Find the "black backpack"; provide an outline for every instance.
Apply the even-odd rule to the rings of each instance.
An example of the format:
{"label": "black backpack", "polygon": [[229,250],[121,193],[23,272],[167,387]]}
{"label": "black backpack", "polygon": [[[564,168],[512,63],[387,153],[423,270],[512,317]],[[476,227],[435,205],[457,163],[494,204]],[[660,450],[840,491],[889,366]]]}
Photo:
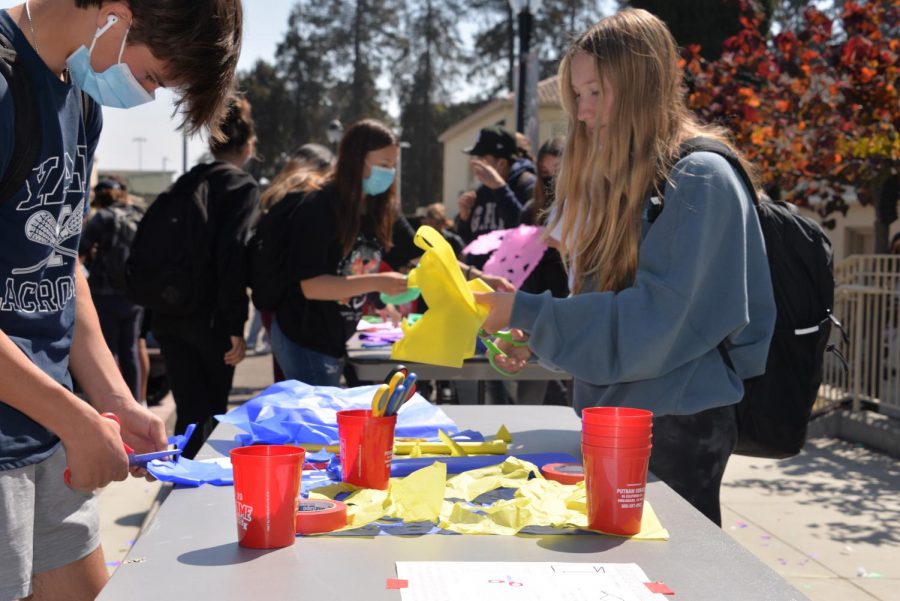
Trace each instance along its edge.
{"label": "black backpack", "polygon": [[[0,34],[0,75],[6,79],[15,106],[14,127],[14,143],[9,164],[0,178],[0,204],[9,199],[22,188],[40,156],[42,133],[42,127],[38,104],[34,97],[34,89],[26,69],[18,67],[18,56],[12,42]],[[95,100],[81,92],[81,111],[83,126],[90,121],[93,111],[97,110]]]}
{"label": "black backpack", "polygon": [[127,293],[134,302],[161,314],[173,316],[184,316],[195,312],[213,293],[212,287],[215,280],[212,252],[214,242],[209,217],[209,179],[216,174],[232,169],[226,163],[198,164],[158,196],[148,209],[137,229],[126,265]]}
{"label": "black backpack", "polygon": [[103,273],[109,286],[118,290],[126,290],[127,284],[127,263],[136,234],[143,215],[142,211],[136,207],[128,205],[113,205],[99,210],[110,212],[114,224],[108,247],[102,249],[100,257],[103,267]]}
{"label": "black backpack", "polygon": [[[762,375],[744,380],[745,392],[737,406],[738,442],[734,453],[757,457],[782,458],[797,455],[805,443],[808,423],[823,375],[823,359],[826,349],[840,355],[828,342],[832,324],[840,325],[831,313],[834,297],[834,285],[831,243],[818,224],[800,215],[791,204],[758,196],[750,178],[737,157],[726,145],[708,138],[694,138],[684,143],[679,151],[681,159],[694,152],[711,152],[724,157],[740,176],[755,205],[765,241],[777,313],[775,328],[767,358],[766,371]],[[717,348],[728,368],[735,369],[722,341]],[[652,224],[663,207],[659,204],[649,217]]]}
{"label": "black backpack", "polygon": [[248,244],[249,273],[252,302],[257,309],[265,311],[274,311],[282,301],[291,284],[288,273],[288,249],[294,215],[306,196],[304,192],[291,192],[262,214],[257,222]]}

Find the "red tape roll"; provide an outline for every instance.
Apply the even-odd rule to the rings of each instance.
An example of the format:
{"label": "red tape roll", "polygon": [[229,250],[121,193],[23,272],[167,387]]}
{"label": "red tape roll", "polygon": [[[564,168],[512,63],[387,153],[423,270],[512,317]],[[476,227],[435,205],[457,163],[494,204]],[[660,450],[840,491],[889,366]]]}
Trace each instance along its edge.
{"label": "red tape roll", "polygon": [[555,463],[546,465],[540,470],[546,479],[553,480],[565,484],[575,484],[584,480],[584,469],[581,464],[569,463]]}
{"label": "red tape roll", "polygon": [[331,532],[347,525],[347,506],[339,501],[301,499],[295,522],[296,534],[305,535]]}

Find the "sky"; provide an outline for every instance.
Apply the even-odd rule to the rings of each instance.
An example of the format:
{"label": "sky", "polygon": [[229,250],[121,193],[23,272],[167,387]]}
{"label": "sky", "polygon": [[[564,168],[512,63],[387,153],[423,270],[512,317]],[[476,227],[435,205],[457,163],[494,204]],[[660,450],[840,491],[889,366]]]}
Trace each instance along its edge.
{"label": "sky", "polygon": [[[132,169],[159,170],[164,168],[180,173],[182,164],[182,135],[177,131],[178,119],[171,119],[174,95],[164,90],[158,90],[155,102],[128,110],[103,108],[104,125],[96,155],[95,168],[101,170]],[[248,70],[260,57],[272,62],[277,43],[282,39],[287,28],[287,19],[295,0],[244,0],[244,35],[242,52],[238,66],[239,70]],[[206,142],[198,136],[189,141],[188,166],[192,166],[207,149]],[[0,0],[0,10],[21,4],[23,0]],[[145,142],[136,142],[135,138],[144,138]]]}

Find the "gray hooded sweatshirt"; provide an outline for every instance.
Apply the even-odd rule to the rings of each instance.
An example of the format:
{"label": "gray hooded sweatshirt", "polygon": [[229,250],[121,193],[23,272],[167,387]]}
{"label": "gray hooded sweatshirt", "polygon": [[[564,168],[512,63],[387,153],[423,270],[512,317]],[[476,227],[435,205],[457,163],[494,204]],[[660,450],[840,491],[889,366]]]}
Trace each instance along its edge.
{"label": "gray hooded sweatshirt", "polygon": [[[570,372],[575,378],[574,399],[576,411],[588,406],[628,406],[648,409],[659,415],[693,413],[738,402],[743,395],[743,379],[764,373],[776,312],[763,236],[752,200],[739,177],[725,159],[713,153],[696,152],[681,160],[674,168],[665,191],[665,208],[651,227],[645,212],[637,273],[633,285],[619,292],[588,292],[562,299],[520,292],[516,294],[510,325],[530,333],[529,346],[543,363]],[[723,341],[737,373],[728,369],[716,347]]]}

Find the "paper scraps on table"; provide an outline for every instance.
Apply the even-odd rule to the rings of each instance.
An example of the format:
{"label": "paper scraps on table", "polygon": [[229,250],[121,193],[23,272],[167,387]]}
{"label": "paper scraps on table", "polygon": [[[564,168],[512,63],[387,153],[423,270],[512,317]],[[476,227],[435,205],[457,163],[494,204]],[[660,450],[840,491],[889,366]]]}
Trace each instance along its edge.
{"label": "paper scraps on table", "polygon": [[[409,526],[417,522],[422,523],[417,533],[447,533],[513,535],[527,528],[544,527],[566,530],[587,529],[585,484],[566,485],[544,479],[536,465],[511,457],[499,465],[468,471],[448,479],[446,466],[437,462],[402,479],[392,478],[387,491],[356,488],[343,482],[317,488],[309,492],[309,498],[333,499],[339,494],[351,492],[340,499],[348,505],[348,526],[343,530],[349,533],[386,517],[402,520]],[[642,540],[668,540],[668,535],[649,503],[645,502],[641,532],[628,538]],[[485,493],[499,489],[513,489],[512,498],[496,500],[485,506],[474,501]]]}

